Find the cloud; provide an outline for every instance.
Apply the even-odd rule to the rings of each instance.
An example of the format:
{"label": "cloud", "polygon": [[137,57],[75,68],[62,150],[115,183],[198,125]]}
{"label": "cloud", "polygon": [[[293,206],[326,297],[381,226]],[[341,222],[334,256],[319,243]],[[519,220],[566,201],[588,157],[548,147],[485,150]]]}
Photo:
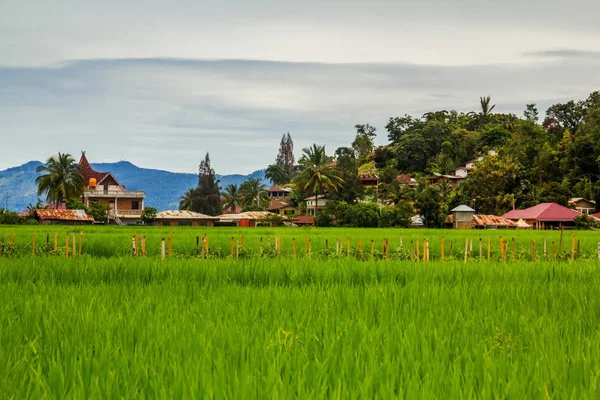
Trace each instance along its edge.
{"label": "cloud", "polygon": [[549,50],[537,51],[531,52],[527,52],[523,54],[528,57],[551,58],[590,58],[595,59],[600,58],[600,51],[592,51],[576,49],[553,49]]}
{"label": "cloud", "polygon": [[369,123],[378,127],[378,143],[386,143],[385,125],[389,117],[407,114],[419,116],[426,112],[440,109],[477,110],[479,96],[491,95],[497,112],[521,113],[527,103],[537,102],[541,111],[555,102],[583,98],[600,86],[600,60],[594,57],[546,59],[541,62],[472,66],[419,65],[407,63],[343,63],[275,62],[256,60],[211,60],[158,58],[78,60],[45,67],[0,67],[0,135],[7,146],[0,147],[0,170],[33,159],[44,159],[60,150],[76,154],[85,149],[92,161],[113,161],[125,158],[139,166],[194,173],[200,160],[208,150],[217,173],[244,173],[265,167],[274,160],[282,133],[289,131],[294,140],[297,153],[314,142],[327,145],[329,153],[353,140],[355,123]]}

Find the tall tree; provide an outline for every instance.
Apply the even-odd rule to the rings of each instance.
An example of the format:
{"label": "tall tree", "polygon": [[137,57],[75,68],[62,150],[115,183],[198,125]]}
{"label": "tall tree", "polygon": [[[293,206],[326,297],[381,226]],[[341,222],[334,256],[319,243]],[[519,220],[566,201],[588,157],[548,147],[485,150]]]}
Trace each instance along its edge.
{"label": "tall tree", "polygon": [[368,124],[356,124],[355,127],[357,131],[354,141],[352,143],[352,147],[355,151],[358,159],[364,159],[373,151],[374,147],[374,139],[376,136],[376,128]]}
{"label": "tall tree", "polygon": [[273,185],[281,185],[289,182],[290,176],[282,166],[278,164],[270,164],[265,171],[265,177],[271,181]]}
{"label": "tall tree", "polygon": [[230,184],[225,187],[224,193],[223,191],[222,195],[225,200],[223,205],[225,209],[230,211],[231,213],[235,213],[236,208],[240,207],[242,205],[243,199],[242,193],[239,188],[237,184]]}
{"label": "tall tree", "polygon": [[197,191],[198,203],[193,202],[191,210],[213,216],[221,214],[220,188],[216,179],[214,170],[212,169],[209,154],[207,151],[205,158],[199,165],[199,174]]}
{"label": "tall tree", "polygon": [[331,165],[331,159],[326,155],[325,146],[319,146],[314,143],[311,147],[303,149],[303,154],[299,161],[301,169],[295,180],[300,189],[314,194],[316,200],[315,205],[315,216],[318,212],[318,196],[326,191],[337,191],[342,182],[342,178],[339,177],[334,169]]}
{"label": "tall tree", "polygon": [[268,193],[264,184],[262,184],[260,180],[256,178],[249,178],[243,182],[240,187],[240,192],[243,200],[244,205],[250,205],[258,207],[264,207],[269,204]]}
{"label": "tall tree", "polygon": [[276,164],[282,167],[282,168],[288,175],[290,177],[293,175],[295,166],[294,147],[293,141],[289,132],[285,133],[287,134],[283,134],[280,144],[279,152],[276,158]]}
{"label": "tall tree", "polygon": [[485,117],[491,114],[491,113],[495,107],[495,105],[490,105],[491,100],[491,96],[487,96],[485,97],[480,97],[481,114]]}
{"label": "tall tree", "polygon": [[36,171],[39,175],[35,181],[38,186],[38,195],[46,194],[46,198],[47,202],[55,202],[59,204],[65,201],[81,197],[83,194],[84,187],[83,178],[78,169],[78,166],[73,157],[69,154],[59,152],[58,156],[49,158],[45,165],[37,167]]}

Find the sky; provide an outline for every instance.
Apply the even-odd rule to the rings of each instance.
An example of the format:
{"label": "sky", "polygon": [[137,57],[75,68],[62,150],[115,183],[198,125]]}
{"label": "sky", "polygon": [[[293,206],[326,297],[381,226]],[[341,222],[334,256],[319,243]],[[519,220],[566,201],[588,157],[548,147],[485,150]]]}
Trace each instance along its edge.
{"label": "sky", "polygon": [[377,127],[377,144],[386,144],[385,124],[390,117],[408,114],[415,116],[440,109],[464,111],[478,110],[480,96],[491,95],[496,112],[522,113],[527,103],[536,103],[541,112],[556,102],[585,99],[590,92],[600,89],[600,2],[596,0],[513,0],[495,1],[477,0],[263,1],[234,0],[217,2],[200,0],[135,2],[71,0],[60,1],[0,0],[0,171],[33,160],[44,160],[60,151],[78,156],[83,149],[91,162],[129,161],[139,166],[179,172],[194,172],[208,151],[217,174],[248,173],[274,163],[282,134],[290,131],[298,158],[303,148],[315,143],[325,145],[330,155],[337,147],[350,145],[355,135],[354,125],[368,123]]}

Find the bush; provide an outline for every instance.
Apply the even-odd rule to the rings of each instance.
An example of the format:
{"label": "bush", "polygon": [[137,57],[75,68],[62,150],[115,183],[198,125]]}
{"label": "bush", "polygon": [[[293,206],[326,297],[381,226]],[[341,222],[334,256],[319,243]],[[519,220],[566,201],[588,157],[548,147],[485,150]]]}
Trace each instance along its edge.
{"label": "bush", "polygon": [[105,223],[107,221],[108,217],[108,212],[110,208],[109,206],[105,205],[104,205],[98,201],[92,203],[91,209],[89,210],[89,214],[93,217],[96,222],[101,222]]}
{"label": "bush", "polygon": [[153,207],[146,207],[142,210],[141,219],[144,223],[151,224],[153,223],[158,213],[157,209]]}

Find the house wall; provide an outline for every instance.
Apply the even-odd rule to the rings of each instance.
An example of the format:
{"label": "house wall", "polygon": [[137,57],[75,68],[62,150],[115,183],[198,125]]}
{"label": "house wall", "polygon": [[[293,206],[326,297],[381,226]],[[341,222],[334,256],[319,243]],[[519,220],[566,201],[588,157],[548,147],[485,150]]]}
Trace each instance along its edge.
{"label": "house wall", "polygon": [[574,203],[575,207],[576,210],[586,214],[593,214],[595,210],[595,204],[585,200],[581,200],[581,201]]}
{"label": "house wall", "polygon": [[474,213],[472,212],[458,212],[458,211],[453,213],[453,221],[454,219],[453,227],[456,229],[472,229],[473,225]]}
{"label": "house wall", "polygon": [[279,215],[283,216],[290,215],[294,216],[299,215],[299,210],[296,209],[292,207],[285,207],[279,210]]}

